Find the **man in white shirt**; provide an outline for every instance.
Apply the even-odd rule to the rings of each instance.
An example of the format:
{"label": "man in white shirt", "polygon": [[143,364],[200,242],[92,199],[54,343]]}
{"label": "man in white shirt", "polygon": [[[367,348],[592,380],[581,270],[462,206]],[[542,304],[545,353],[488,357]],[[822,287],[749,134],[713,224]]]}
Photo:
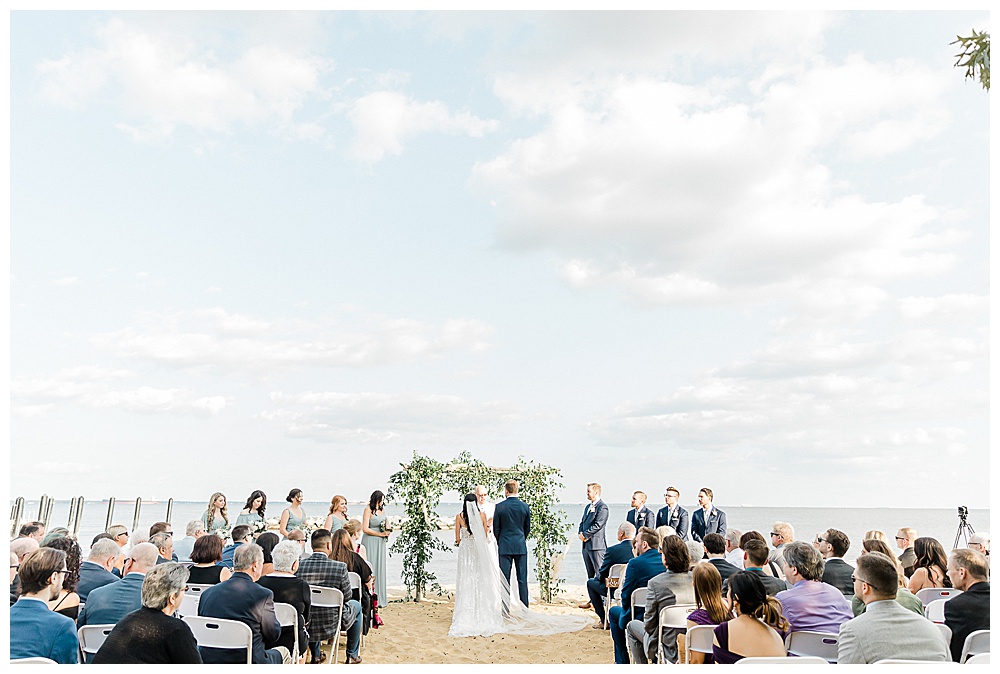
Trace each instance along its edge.
{"label": "man in white shirt", "polygon": [[493,539],[492,525],[493,527],[493,519],[495,508],[495,504],[488,501],[488,493],[485,485],[477,485],[474,491],[480,511],[486,514],[487,520],[487,537]]}
{"label": "man in white shirt", "polygon": [[741,569],[744,568],[744,552],[739,546],[742,535],[741,531],[733,529],[728,529],[725,535],[725,561]]}

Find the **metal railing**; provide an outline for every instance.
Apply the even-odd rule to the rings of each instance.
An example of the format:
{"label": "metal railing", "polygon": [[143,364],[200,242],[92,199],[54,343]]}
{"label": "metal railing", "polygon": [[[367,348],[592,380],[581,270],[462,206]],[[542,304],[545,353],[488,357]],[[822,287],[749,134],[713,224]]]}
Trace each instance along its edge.
{"label": "metal railing", "polygon": [[[66,527],[73,536],[77,536],[82,522],[85,499],[82,495],[71,497]],[[9,538],[13,539],[17,536],[22,524],[31,521],[25,518],[25,500],[23,496],[18,496],[11,507],[10,520],[10,534]],[[39,500],[37,521],[41,522],[48,530],[50,523],[55,499],[44,493]],[[107,512],[104,529],[105,531],[111,526],[114,515],[116,500],[113,496],[108,499]],[[140,516],[143,503],[141,498],[136,498],[131,531],[135,531],[139,524]],[[168,498],[164,521],[171,524],[174,498]]]}

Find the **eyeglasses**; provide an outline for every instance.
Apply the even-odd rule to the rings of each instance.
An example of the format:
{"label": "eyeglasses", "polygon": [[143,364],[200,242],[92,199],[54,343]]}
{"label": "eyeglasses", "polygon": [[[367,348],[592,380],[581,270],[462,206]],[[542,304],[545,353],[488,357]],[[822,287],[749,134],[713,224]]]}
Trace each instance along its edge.
{"label": "eyeglasses", "polygon": [[775,532],[771,532],[770,535],[773,536],[781,536],[781,534]]}
{"label": "eyeglasses", "polygon": [[897,540],[907,540],[906,537],[900,536],[899,537],[898,535],[894,537],[896,541]]}
{"label": "eyeglasses", "polygon": [[852,575],[851,578],[852,582],[861,582],[865,584],[869,584],[868,582],[856,577],[857,576]]}
{"label": "eyeglasses", "polygon": [[54,572],[56,573],[67,574],[70,572],[69,569],[64,569],[60,570]]}

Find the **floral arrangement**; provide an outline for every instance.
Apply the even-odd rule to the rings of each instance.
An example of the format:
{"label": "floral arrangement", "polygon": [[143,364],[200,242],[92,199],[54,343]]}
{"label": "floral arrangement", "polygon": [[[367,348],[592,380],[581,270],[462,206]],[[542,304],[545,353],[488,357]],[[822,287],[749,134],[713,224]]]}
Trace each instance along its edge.
{"label": "floral arrangement", "polygon": [[256,520],[252,524],[252,532],[255,537],[269,529],[268,522],[261,518]]}
{"label": "floral arrangement", "polygon": [[325,517],[307,517],[300,526],[299,528],[305,532],[306,532],[307,536],[317,529],[322,528],[325,521]]}
{"label": "floral arrangement", "polygon": [[231,538],[231,529],[227,526],[217,528],[214,532],[214,534],[220,537],[224,542],[228,542]]}

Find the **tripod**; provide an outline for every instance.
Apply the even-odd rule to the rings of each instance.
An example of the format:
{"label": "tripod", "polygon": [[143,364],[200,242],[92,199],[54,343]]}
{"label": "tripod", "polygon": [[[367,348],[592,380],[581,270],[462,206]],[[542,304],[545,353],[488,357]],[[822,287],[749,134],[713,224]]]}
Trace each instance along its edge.
{"label": "tripod", "polygon": [[967,520],[966,516],[962,515],[958,515],[960,520],[957,531],[953,548],[954,549],[958,548],[959,542],[964,536],[965,540],[965,547],[968,547],[969,534],[975,534],[974,528],[972,526]]}

